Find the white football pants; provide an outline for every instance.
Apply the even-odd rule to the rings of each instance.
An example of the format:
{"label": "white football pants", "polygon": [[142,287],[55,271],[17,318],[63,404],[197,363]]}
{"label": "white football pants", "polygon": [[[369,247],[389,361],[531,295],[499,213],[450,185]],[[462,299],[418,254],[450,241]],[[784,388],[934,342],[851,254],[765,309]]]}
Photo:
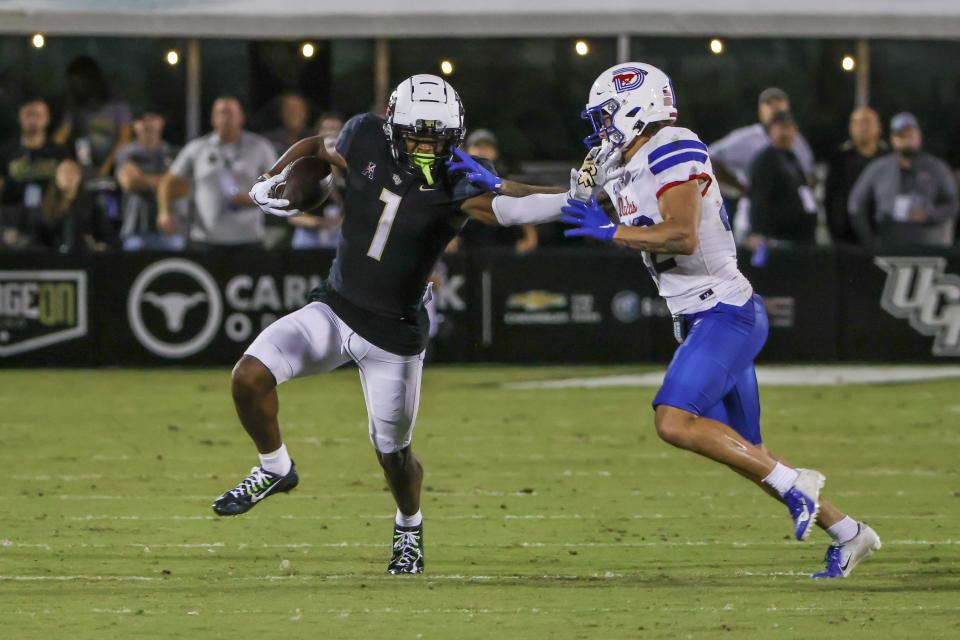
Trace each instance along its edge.
{"label": "white football pants", "polygon": [[418,408],[424,353],[411,356],[397,355],[373,345],[346,325],[326,303],[314,302],[279,319],[263,330],[245,352],[265,365],[272,373],[278,385],[288,380],[332,371],[352,359],[358,366],[367,409],[370,440],[380,453],[394,453],[410,444]]}

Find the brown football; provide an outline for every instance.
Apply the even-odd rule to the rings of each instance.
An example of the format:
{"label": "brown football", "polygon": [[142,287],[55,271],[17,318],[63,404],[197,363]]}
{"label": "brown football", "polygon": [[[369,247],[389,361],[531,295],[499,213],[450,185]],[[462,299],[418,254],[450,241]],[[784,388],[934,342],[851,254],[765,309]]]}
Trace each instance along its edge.
{"label": "brown football", "polygon": [[275,186],[272,191],[272,197],[287,199],[290,203],[287,209],[295,209],[305,212],[314,211],[320,207],[330,194],[333,178],[329,163],[315,156],[310,156],[297,159],[283,170],[282,174],[284,179]]}

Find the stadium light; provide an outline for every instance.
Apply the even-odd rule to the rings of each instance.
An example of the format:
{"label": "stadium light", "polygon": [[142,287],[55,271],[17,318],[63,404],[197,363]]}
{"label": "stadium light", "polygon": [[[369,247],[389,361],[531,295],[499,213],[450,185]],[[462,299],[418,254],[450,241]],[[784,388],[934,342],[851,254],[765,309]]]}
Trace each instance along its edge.
{"label": "stadium light", "polygon": [[580,56],[585,56],[589,54],[590,48],[588,42],[582,40],[578,40],[575,44],[575,52]]}
{"label": "stadium light", "polygon": [[450,75],[454,72],[454,67],[453,63],[449,60],[443,60],[440,62],[440,66],[441,72],[445,75]]}
{"label": "stadium light", "polygon": [[40,49],[45,46],[45,36],[41,33],[37,33],[32,36],[31,42],[33,47]]}
{"label": "stadium light", "polygon": [[301,53],[304,58],[312,58],[316,52],[316,48],[314,44],[308,42],[302,44],[301,49]]}
{"label": "stadium light", "polygon": [[841,65],[842,69],[847,72],[850,72],[854,70],[856,66],[856,61],[854,57],[849,55],[847,55],[842,58]]}
{"label": "stadium light", "polygon": [[178,51],[171,49],[166,53],[165,58],[166,62],[171,66],[175,66],[179,63],[180,57]]}
{"label": "stadium light", "polygon": [[722,54],[724,51],[724,42],[719,39],[715,38],[710,41],[709,46],[711,52],[716,55]]}

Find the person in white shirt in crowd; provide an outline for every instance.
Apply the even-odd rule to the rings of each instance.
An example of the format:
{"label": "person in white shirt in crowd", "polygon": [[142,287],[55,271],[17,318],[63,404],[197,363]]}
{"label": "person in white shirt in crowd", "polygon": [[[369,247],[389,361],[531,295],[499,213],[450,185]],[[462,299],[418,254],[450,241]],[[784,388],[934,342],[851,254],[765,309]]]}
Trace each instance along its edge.
{"label": "person in white shirt in crowd", "polygon": [[246,193],[246,187],[272,166],[276,159],[275,150],[267,139],[244,129],[245,118],[242,106],[234,96],[223,96],[215,100],[211,116],[213,131],[188,143],[178,155],[158,186],[158,229],[170,235],[178,232],[172,211],[172,201],[191,192],[193,214],[185,234],[191,247],[200,249],[262,247],[264,236],[263,214]]}
{"label": "person in white shirt in crowd", "polygon": [[[750,229],[748,192],[750,187],[750,169],[757,155],[770,144],[768,129],[774,114],[790,110],[790,101],[786,91],[771,86],[760,93],[758,101],[758,122],[734,130],[708,147],[718,180],[725,193],[739,198],[733,222],[736,238],[745,238]],[[812,151],[805,138],[798,132],[792,150],[805,174],[809,176],[814,176],[814,159]]]}

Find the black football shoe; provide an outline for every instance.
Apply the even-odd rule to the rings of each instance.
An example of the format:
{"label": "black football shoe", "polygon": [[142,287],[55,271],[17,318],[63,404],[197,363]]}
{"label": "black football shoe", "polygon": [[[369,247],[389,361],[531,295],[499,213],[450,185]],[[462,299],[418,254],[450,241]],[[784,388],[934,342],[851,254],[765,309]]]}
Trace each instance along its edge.
{"label": "black football shoe", "polygon": [[392,557],[388,566],[388,573],[393,575],[402,574],[419,574],[424,572],[423,541],[423,529],[422,524],[414,527],[405,527],[395,524],[392,549]]}
{"label": "black football shoe", "polygon": [[235,488],[228,491],[218,498],[212,505],[213,510],[220,516],[230,516],[243,514],[251,509],[264,499],[272,495],[291,491],[297,486],[299,481],[294,464],[291,464],[290,471],[284,476],[272,473],[259,466],[253,467],[249,475]]}

